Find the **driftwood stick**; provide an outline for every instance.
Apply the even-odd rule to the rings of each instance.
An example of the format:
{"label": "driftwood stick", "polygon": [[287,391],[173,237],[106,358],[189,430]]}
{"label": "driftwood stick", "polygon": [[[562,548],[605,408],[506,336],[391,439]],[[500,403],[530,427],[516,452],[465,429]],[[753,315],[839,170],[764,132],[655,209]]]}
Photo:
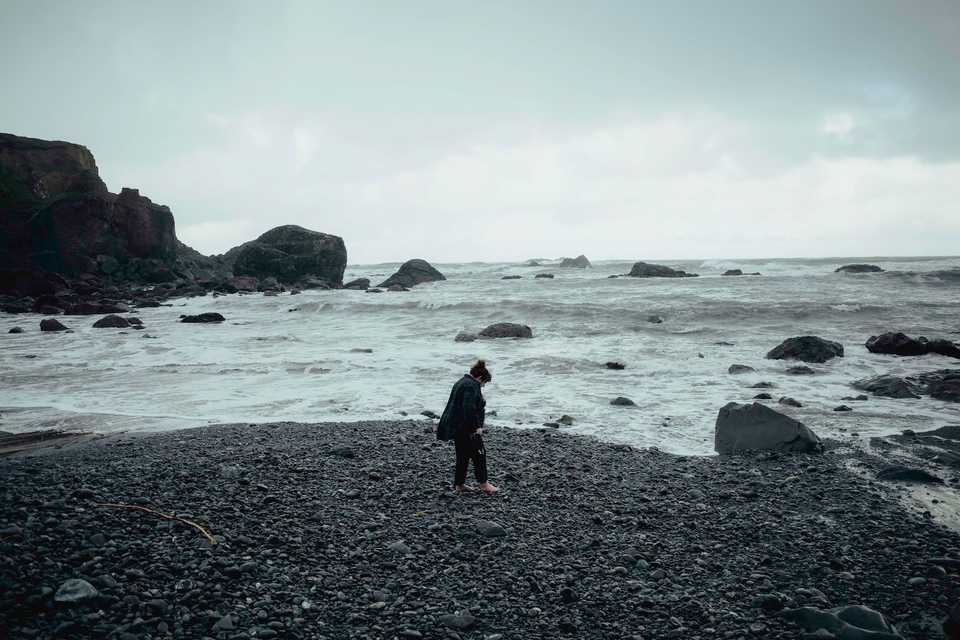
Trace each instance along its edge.
{"label": "driftwood stick", "polygon": [[96,506],[102,507],[119,508],[143,511],[162,518],[179,522],[190,526],[196,529],[208,539],[211,544],[216,544],[216,541],[210,533],[202,526],[195,522],[181,518],[177,516],[163,513],[150,508],[137,505],[132,505],[120,503],[96,503]]}

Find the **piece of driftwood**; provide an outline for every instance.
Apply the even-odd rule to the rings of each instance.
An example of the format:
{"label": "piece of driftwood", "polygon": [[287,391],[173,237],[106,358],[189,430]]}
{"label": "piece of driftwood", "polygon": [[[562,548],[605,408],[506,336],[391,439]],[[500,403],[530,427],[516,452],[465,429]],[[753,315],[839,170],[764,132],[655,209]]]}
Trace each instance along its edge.
{"label": "piece of driftwood", "polygon": [[120,503],[96,503],[96,506],[102,507],[119,508],[143,511],[161,518],[176,521],[190,526],[196,529],[208,539],[211,544],[216,544],[214,537],[202,526],[195,522],[181,518],[177,516],[163,513],[147,507]]}

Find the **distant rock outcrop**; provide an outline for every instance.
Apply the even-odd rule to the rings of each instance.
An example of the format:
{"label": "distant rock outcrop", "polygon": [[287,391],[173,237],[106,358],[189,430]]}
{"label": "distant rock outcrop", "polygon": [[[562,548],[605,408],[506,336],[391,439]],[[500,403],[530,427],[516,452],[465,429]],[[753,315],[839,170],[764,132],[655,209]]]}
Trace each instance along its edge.
{"label": "distant rock outcrop", "polygon": [[357,278],[343,285],[343,289],[360,290],[365,290],[369,289],[370,285],[370,280],[367,278]]}
{"label": "distant rock outcrop", "polygon": [[561,261],[559,266],[563,268],[587,268],[592,266],[587,257],[582,254],[575,258],[563,258]]}
{"label": "distant rock outcrop", "polygon": [[844,350],[841,344],[814,336],[800,336],[787,339],[766,354],[766,358],[771,359],[797,359],[810,363],[823,363],[835,357],[843,357]]}
{"label": "distant rock outcrop", "polygon": [[720,409],[715,425],[715,451],[720,454],[732,454],[745,451],[762,450],[771,450],[783,452],[822,452],[822,444],[816,434],[802,423],[759,403],[743,404],[731,402]]}
{"label": "distant rock outcrop", "polygon": [[386,280],[378,285],[379,288],[388,288],[394,285],[399,285],[403,287],[412,287],[421,283],[446,280],[445,276],[426,261],[422,259],[411,259],[401,265],[397,272],[392,275]]}
{"label": "distant rock outcrop", "polygon": [[262,279],[272,277],[285,284],[300,283],[307,285],[312,280],[319,280],[333,287],[341,287],[348,254],[341,237],[314,231],[295,225],[284,225],[271,229],[254,240],[229,250],[223,257],[236,276],[249,276]]}
{"label": "distant rock outcrop", "polygon": [[880,266],[869,264],[864,264],[850,264],[841,266],[835,269],[835,273],[854,273],[852,274],[881,272],[885,271]]}
{"label": "distant rock outcrop", "polygon": [[693,274],[661,265],[652,264],[638,261],[632,267],[630,272],[626,275],[632,277],[644,278],[655,277],[668,277],[672,278],[681,277],[697,277],[699,274]]}
{"label": "distant rock outcrop", "polygon": [[746,273],[739,269],[731,269],[724,272],[721,276],[741,276],[745,275],[750,276],[759,276],[762,274],[759,272],[754,272]]}

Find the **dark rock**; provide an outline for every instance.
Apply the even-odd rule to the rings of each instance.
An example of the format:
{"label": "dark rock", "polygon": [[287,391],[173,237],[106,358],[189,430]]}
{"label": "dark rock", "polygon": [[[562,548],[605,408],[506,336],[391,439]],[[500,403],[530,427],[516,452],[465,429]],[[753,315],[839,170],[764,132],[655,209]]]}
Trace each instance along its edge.
{"label": "dark rock", "polygon": [[756,371],[755,369],[749,366],[740,364],[732,364],[728,369],[728,373],[734,375],[748,373],[752,373]]}
{"label": "dark rock", "polygon": [[876,265],[868,264],[847,264],[849,265],[844,265],[835,269],[835,273],[868,273],[883,272],[882,268]]}
{"label": "dark rock", "polygon": [[790,375],[813,375],[816,373],[815,370],[810,367],[803,365],[789,367],[785,372]]}
{"label": "dark rock", "polygon": [[927,388],[927,392],[932,397],[939,400],[956,403],[960,402],[960,378],[951,378],[930,383]]}
{"label": "dark rock", "polygon": [[559,418],[557,422],[563,425],[568,426],[572,425],[574,422],[574,418],[568,415],[564,414]]}
{"label": "dark rock", "polygon": [[741,276],[745,275],[750,276],[758,276],[763,275],[759,272],[746,273],[739,269],[732,269],[724,272],[721,276]]}
{"label": "dark rock", "polygon": [[474,523],[474,528],[477,534],[483,537],[503,537],[507,535],[505,528],[497,522],[486,520],[479,520]]}
{"label": "dark rock", "polygon": [[960,640],[960,601],[958,601],[951,609],[946,619],[942,625],[943,632],[948,640]]}
{"label": "dark rock", "polygon": [[523,277],[519,275],[504,275],[506,276],[502,276],[501,280],[513,280],[520,279]]}
{"label": "dark rock", "polygon": [[376,288],[371,288],[366,290],[366,293],[371,293],[376,294],[381,293],[384,291],[382,289]]}
{"label": "dark rock", "polygon": [[455,342],[474,342],[479,337],[475,334],[467,332],[460,332],[454,338]]}
{"label": "dark rock", "polygon": [[760,393],[753,397],[753,399],[758,400],[772,400],[772,395],[768,393]]}
{"label": "dark rock", "polygon": [[871,393],[876,396],[896,398],[919,398],[919,387],[903,378],[891,375],[881,375],[870,378],[853,381],[852,386],[857,389]]}
{"label": "dark rock", "polygon": [[541,273],[535,275],[535,279],[554,279],[554,274],[548,273]]}
{"label": "dark rock", "polygon": [[386,290],[389,292],[407,292],[411,290],[403,285],[397,284],[391,284]]}
{"label": "dark rock", "polygon": [[776,385],[769,382],[764,381],[753,384],[750,388],[760,389],[761,388],[775,388]]}
{"label": "dark rock", "polygon": [[846,405],[839,405],[833,409],[833,411],[840,412],[849,412],[853,410],[852,408]]}
{"label": "dark rock", "polygon": [[135,316],[131,316],[125,318],[131,326],[142,326],[143,324],[142,320]]}
{"label": "dark rock", "polygon": [[479,336],[490,338],[532,338],[533,334],[530,326],[513,323],[497,323],[488,326],[481,331]]}
{"label": "dark rock", "polygon": [[355,451],[352,447],[344,446],[342,447],[338,447],[331,450],[331,454],[338,457],[351,459],[356,457]]}
{"label": "dark rock", "polygon": [[610,401],[610,404],[616,406],[636,406],[634,402],[628,398],[620,396],[615,398]]}
{"label": "dark rock", "polygon": [[341,237],[309,230],[296,225],[283,225],[270,230],[254,240],[229,250],[222,259],[231,266],[235,276],[248,276],[261,279],[272,277],[283,283],[307,282],[313,278],[334,287],[341,287],[347,260],[346,248]]}
{"label": "dark rock", "polygon": [[74,578],[67,580],[61,584],[54,597],[55,601],[61,603],[76,604],[81,603],[95,599],[99,596],[99,592],[86,580]]}
{"label": "dark rock", "polygon": [[117,304],[97,302],[88,302],[79,303],[69,307],[68,311],[70,315],[92,315],[119,314],[128,313],[130,310],[126,306]]}
{"label": "dark rock", "polygon": [[466,631],[470,629],[475,625],[477,620],[474,616],[467,614],[446,614],[440,616],[439,619],[440,623],[447,627],[456,631]]}
{"label": "dark rock", "polygon": [[127,328],[131,326],[130,321],[123,317],[116,315],[108,315],[96,321],[93,325],[94,328]]}
{"label": "dark rock", "polygon": [[778,403],[788,406],[799,408],[803,406],[800,402],[788,396],[782,396],[778,401]]}
{"label": "dark rock", "polygon": [[805,362],[818,363],[823,363],[835,357],[843,357],[844,349],[839,343],[827,340],[814,336],[801,336],[788,339],[767,353],[766,358],[771,359],[798,359]]}
{"label": "dark rock", "polygon": [[445,276],[426,261],[421,259],[412,259],[402,264],[396,273],[377,286],[384,288],[388,288],[394,285],[399,285],[405,287],[412,287],[422,283],[446,280]]}
{"label": "dark rock", "polygon": [[586,268],[591,267],[591,262],[582,254],[575,258],[563,258],[559,266],[562,268]]}
{"label": "dark rock", "polygon": [[823,630],[838,640],[902,640],[902,636],[876,611],[860,605],[852,605],[828,610],[823,610],[811,607],[783,610],[779,615],[784,618],[795,622],[807,631],[812,632]]}
{"label": "dark rock", "polygon": [[960,346],[946,339],[940,339],[929,341],[925,338],[921,337],[917,339],[912,338],[903,333],[895,333],[891,332],[876,336],[872,336],[867,340],[865,345],[868,350],[873,353],[893,354],[903,356],[917,356],[933,353],[956,358],[960,358]]}
{"label": "dark rock", "polygon": [[215,323],[224,322],[225,318],[220,313],[214,312],[207,312],[196,315],[185,315],[181,317],[181,323]]}
{"label": "dark rock", "polygon": [[944,484],[943,479],[924,470],[896,465],[882,470],[877,473],[877,478],[882,480],[923,483],[930,484]]}
{"label": "dark rock", "polygon": [[40,329],[44,332],[49,332],[66,331],[70,329],[57,320],[53,318],[47,318],[40,321]]}
{"label": "dark rock", "polygon": [[664,322],[664,320],[661,316],[657,315],[649,315],[646,320],[650,323],[656,324],[660,324]]}
{"label": "dark rock", "polygon": [[719,410],[715,430],[715,450],[721,454],[731,454],[743,451],[758,450],[771,450],[785,452],[822,452],[821,440],[807,427],[801,422],[758,403],[748,405],[730,402]]}
{"label": "dark rock", "polygon": [[651,277],[695,277],[699,274],[694,274],[688,273],[682,270],[676,270],[666,266],[646,263],[641,261],[634,264],[627,276],[644,278]]}
{"label": "dark rock", "polygon": [[440,415],[431,410],[425,410],[420,413],[422,416],[433,419],[440,419]]}
{"label": "dark rock", "polygon": [[613,361],[609,361],[605,363],[606,369],[617,370],[621,370],[625,369],[625,364],[619,362]]}
{"label": "dark rock", "polygon": [[13,326],[8,332],[8,333],[13,334],[19,334],[24,333],[24,329],[23,328],[18,326]]}

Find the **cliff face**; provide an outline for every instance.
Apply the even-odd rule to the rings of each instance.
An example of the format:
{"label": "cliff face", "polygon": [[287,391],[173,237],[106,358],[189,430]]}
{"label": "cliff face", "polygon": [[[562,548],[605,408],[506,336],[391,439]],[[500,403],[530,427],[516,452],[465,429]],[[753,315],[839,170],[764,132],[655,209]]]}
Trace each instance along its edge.
{"label": "cliff face", "polygon": [[0,133],[0,269],[20,269],[54,272],[72,276],[84,274],[151,281],[173,279],[177,268],[178,246],[173,215],[166,206],[155,204],[135,189],[123,189],[119,195],[110,193],[101,179],[93,156],[85,147],[71,143],[44,141]]}

